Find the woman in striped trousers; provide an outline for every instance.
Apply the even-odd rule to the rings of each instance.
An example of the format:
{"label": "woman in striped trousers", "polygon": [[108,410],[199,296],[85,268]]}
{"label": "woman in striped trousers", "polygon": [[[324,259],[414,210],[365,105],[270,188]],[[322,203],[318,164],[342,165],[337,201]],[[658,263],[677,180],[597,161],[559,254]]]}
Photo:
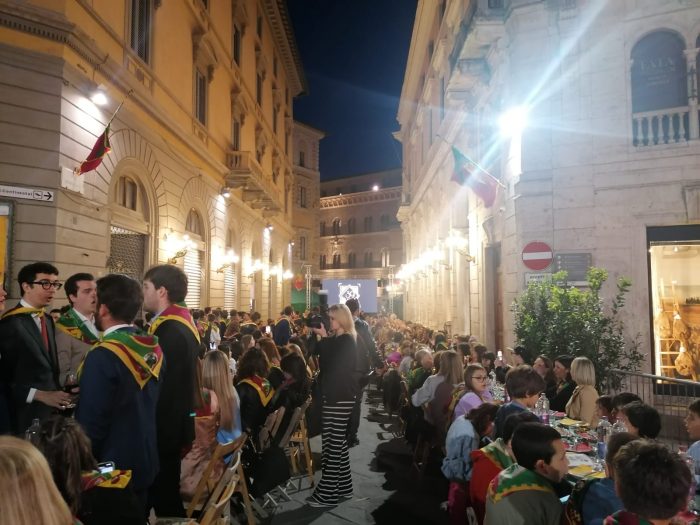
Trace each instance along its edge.
{"label": "woman in striped trousers", "polygon": [[348,308],[344,305],[332,305],[329,310],[330,326],[332,335],[328,336],[324,327],[314,329],[322,338],[316,347],[319,355],[321,394],[323,399],[322,412],[322,476],[313,494],[307,501],[312,507],[332,507],[338,504],[339,499],[351,498],[353,492],[347,438],[347,428],[357,392],[357,384],[354,377],[356,354],[356,335],[353,318]]}

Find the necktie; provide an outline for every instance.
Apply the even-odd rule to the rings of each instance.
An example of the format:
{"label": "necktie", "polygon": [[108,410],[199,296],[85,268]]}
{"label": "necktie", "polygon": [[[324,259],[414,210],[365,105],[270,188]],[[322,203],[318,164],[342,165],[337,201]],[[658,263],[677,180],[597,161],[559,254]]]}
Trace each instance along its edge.
{"label": "necktie", "polygon": [[45,315],[41,315],[39,316],[40,320],[41,332],[42,340],[44,343],[46,351],[49,352],[50,348],[49,347],[49,343],[47,325],[45,317]]}

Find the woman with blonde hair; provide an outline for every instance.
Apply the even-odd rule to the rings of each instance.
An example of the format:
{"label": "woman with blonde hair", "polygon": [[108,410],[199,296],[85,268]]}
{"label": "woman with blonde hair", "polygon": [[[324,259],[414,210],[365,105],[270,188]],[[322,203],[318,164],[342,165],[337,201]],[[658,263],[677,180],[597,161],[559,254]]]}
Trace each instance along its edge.
{"label": "woman with blonde hair", "polygon": [[592,428],[596,426],[598,421],[596,402],[599,396],[595,388],[596,378],[594,365],[587,357],[577,357],[572,361],[570,371],[572,379],[577,385],[566,406],[566,412],[569,417],[573,419],[580,420],[587,424]]}
{"label": "woman with blonde hair", "polygon": [[0,436],[0,525],[72,525],[76,523],[67,505],[55,484],[47,461],[38,449],[28,442],[9,436]]}
{"label": "woman with blonde hair", "polygon": [[216,437],[218,443],[227,443],[236,439],[242,434],[242,427],[240,411],[240,401],[232,383],[232,379],[226,356],[222,351],[209,351],[203,360],[202,379],[202,386],[215,393],[218,400],[220,413],[220,422]]}
{"label": "woman with blonde hair", "polygon": [[322,337],[316,347],[320,365],[320,390],[322,398],[322,476],[313,494],[307,501],[311,507],[332,507],[338,504],[340,498],[352,498],[353,490],[347,439],[347,430],[358,387],[354,374],[357,353],[356,340],[357,336],[351,312],[346,305],[336,304],[329,308],[331,335],[327,333],[325,327],[314,328],[314,332]]}

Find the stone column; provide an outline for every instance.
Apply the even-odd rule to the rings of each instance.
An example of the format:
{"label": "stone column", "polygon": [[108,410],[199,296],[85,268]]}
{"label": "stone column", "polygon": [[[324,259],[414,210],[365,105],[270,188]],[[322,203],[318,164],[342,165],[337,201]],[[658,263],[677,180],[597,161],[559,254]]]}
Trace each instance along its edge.
{"label": "stone column", "polygon": [[697,140],[700,136],[700,123],[698,119],[698,72],[696,67],[699,48],[694,48],[684,50],[687,62],[688,88],[689,120],[689,140]]}

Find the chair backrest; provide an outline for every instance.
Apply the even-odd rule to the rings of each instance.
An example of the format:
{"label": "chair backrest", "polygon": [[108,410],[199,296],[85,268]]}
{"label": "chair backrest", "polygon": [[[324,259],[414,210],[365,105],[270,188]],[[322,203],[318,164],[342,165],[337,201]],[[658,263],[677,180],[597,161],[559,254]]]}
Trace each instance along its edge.
{"label": "chair backrest", "polygon": [[293,433],[298,429],[300,421],[303,418],[305,413],[311,402],[310,396],[303,404],[295,409],[287,427],[284,433],[278,443],[281,448],[286,448]]}
{"label": "chair backrest", "polygon": [[264,424],[259,433],[259,447],[258,451],[261,452],[267,448],[268,448],[280,425],[285,411],[285,407],[281,407],[268,415]]}
{"label": "chair backrest", "polygon": [[244,432],[239,438],[231,442],[224,444],[218,444],[214,450],[213,454],[202,475],[195,489],[194,495],[192,499],[188,504],[186,513],[187,517],[191,517],[196,510],[205,507],[204,496],[208,493],[210,501],[212,495],[216,490],[221,478],[217,479],[212,479],[212,475],[217,465],[224,461],[225,456],[236,453],[240,458],[240,451],[245,443],[247,436]]}
{"label": "chair backrest", "polygon": [[224,509],[233,495],[237,484],[240,479],[236,476],[232,476],[229,480],[223,492],[216,502],[205,511],[203,517],[199,523],[202,525],[208,525],[213,524],[216,520],[222,516]]}

